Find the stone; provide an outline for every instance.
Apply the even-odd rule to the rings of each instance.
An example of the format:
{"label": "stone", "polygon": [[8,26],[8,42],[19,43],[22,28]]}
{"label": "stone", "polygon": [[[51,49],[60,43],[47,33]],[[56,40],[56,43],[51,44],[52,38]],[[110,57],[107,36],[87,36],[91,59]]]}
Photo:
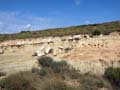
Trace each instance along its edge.
{"label": "stone", "polygon": [[4,50],[2,49],[0,49],[0,54],[3,54],[4,52]]}
{"label": "stone", "polygon": [[52,48],[48,47],[46,48],[45,49],[45,53],[47,54],[51,52],[52,50]]}

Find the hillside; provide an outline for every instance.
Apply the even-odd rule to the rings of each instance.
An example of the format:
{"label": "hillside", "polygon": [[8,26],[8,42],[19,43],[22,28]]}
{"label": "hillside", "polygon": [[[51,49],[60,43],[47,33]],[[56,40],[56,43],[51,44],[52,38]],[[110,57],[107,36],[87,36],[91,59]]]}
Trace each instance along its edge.
{"label": "hillside", "polygon": [[[13,34],[2,34],[0,40],[1,38],[0,47],[0,90],[119,90],[120,86],[120,22],[111,22],[109,23],[97,24],[91,25],[77,26],[65,28],[57,29],[51,29],[40,31],[31,31],[33,32],[27,31],[28,32],[22,31],[21,33]],[[75,34],[94,34],[95,31],[98,31],[103,34],[109,34],[110,32],[110,35],[98,35],[99,33],[95,36],[87,35],[72,35]],[[17,39],[15,40],[9,40],[7,39]],[[23,38],[30,38],[28,39],[21,39]],[[8,41],[2,41],[4,40],[8,40]],[[114,31],[118,31],[119,32],[114,32]],[[66,36],[66,35],[70,35],[71,36]],[[58,37],[58,36],[62,36],[63,37]],[[55,37],[50,37],[53,36]],[[41,38],[36,38],[39,37]],[[44,57],[46,58],[41,58]]]}
{"label": "hillside", "polygon": [[20,33],[10,34],[0,34],[0,41],[9,40],[18,39],[33,38],[43,37],[54,36],[61,36],[68,35],[83,34],[92,34],[95,30],[99,30],[102,34],[106,34],[105,35],[115,31],[120,31],[120,21],[116,21],[112,22],[108,22],[100,24],[93,24],[85,25],[75,26],[63,28],[49,29],[44,30],[30,31],[21,31]]}

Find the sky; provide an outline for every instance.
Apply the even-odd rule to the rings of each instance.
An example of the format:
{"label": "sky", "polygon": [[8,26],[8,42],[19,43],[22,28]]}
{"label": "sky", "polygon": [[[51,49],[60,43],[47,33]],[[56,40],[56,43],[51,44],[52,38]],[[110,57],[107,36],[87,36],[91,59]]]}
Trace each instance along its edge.
{"label": "sky", "polygon": [[55,28],[73,26],[87,24],[99,23],[120,20],[120,0],[0,0],[0,33],[16,33],[21,31],[30,30],[39,30],[51,28]]}

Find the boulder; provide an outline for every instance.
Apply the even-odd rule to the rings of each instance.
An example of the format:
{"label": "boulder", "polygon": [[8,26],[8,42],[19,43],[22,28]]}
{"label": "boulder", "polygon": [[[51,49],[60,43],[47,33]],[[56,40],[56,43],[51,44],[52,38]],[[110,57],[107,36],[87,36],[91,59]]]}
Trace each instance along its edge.
{"label": "boulder", "polygon": [[61,50],[63,50],[65,48],[62,46],[57,47]]}
{"label": "boulder", "polygon": [[47,54],[51,52],[52,50],[52,48],[48,47],[46,48],[45,49],[45,53]]}
{"label": "boulder", "polygon": [[57,54],[55,50],[53,53],[54,56],[57,56]]}
{"label": "boulder", "polygon": [[80,35],[77,35],[73,36],[73,39],[76,40],[80,40],[81,38],[81,36]]}
{"label": "boulder", "polygon": [[44,56],[44,55],[49,53],[52,52],[52,48],[43,46],[41,47],[37,50],[36,51],[33,55],[34,56]]}
{"label": "boulder", "polygon": [[0,54],[3,54],[4,52],[4,50],[2,49],[0,49]]}
{"label": "boulder", "polygon": [[50,43],[54,43],[54,42],[50,37],[47,42]]}
{"label": "boulder", "polygon": [[39,47],[41,48],[37,49],[33,55],[34,56],[41,56],[45,55],[44,48],[45,47]]}
{"label": "boulder", "polygon": [[37,56],[40,56],[38,57],[43,56],[45,55],[45,52],[40,51],[36,51]]}
{"label": "boulder", "polygon": [[16,45],[18,48],[21,47],[22,43],[21,42],[17,42]]}
{"label": "boulder", "polygon": [[73,41],[73,37],[68,37],[68,41]]}

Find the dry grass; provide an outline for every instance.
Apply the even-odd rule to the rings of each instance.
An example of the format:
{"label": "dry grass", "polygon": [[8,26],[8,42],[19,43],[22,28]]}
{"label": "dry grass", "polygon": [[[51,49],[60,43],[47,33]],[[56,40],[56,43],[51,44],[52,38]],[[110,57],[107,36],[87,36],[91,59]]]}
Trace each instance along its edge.
{"label": "dry grass", "polygon": [[[78,71],[71,67],[66,63],[60,62],[56,62],[52,61],[52,63],[49,63],[47,60],[46,62],[45,60],[44,65],[49,64],[49,66],[44,66],[40,71],[38,70],[33,73],[31,72],[26,71],[11,75],[0,81],[0,86],[2,89],[9,90],[98,90],[102,88],[107,88],[108,90],[112,90],[112,88],[108,82],[102,77],[97,77],[99,76],[92,75],[88,73],[83,75],[79,73],[78,72]],[[41,70],[43,73],[43,70],[45,74],[41,74]],[[43,58],[42,58],[43,60],[45,59]],[[60,72],[57,71],[61,70],[60,71]],[[58,69],[53,69],[56,68]],[[54,62],[54,66],[53,64]]]}

